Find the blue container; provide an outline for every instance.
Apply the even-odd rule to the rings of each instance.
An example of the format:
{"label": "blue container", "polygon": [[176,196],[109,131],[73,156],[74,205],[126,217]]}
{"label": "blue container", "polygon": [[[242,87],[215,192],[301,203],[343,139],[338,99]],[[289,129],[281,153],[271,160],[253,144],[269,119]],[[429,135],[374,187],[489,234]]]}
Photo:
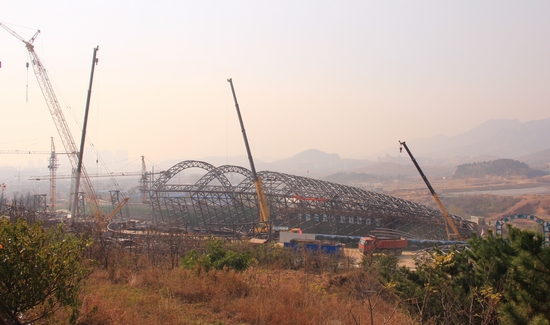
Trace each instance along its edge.
{"label": "blue container", "polygon": [[312,252],[316,252],[320,251],[326,254],[340,255],[341,251],[342,244],[338,243],[330,243],[318,241],[298,241],[292,240],[294,241],[284,243],[284,247],[291,248],[297,251],[301,249],[305,249],[307,251]]}

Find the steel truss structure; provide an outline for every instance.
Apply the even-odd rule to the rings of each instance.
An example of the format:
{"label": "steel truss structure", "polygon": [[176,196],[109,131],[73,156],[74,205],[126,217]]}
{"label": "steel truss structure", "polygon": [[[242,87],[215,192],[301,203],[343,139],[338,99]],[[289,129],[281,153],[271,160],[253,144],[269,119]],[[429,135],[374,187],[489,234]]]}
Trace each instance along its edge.
{"label": "steel truss structure", "polygon": [[[262,171],[257,174],[262,179],[267,197],[273,227],[299,228],[308,233],[327,234],[346,236],[363,236],[379,228],[390,229],[409,234],[415,238],[438,239],[446,239],[445,221],[441,211],[420,204],[394,197],[321,180],[269,171]],[[230,229],[248,232],[259,219],[258,199],[250,170],[239,166],[225,165],[217,167],[202,161],[189,160],[178,163],[162,174],[152,185],[149,192],[154,221],[157,226],[171,228]],[[187,169],[202,169],[203,175],[192,185],[174,184],[177,175]],[[467,237],[475,230],[474,224],[455,215],[451,215],[461,233]]]}

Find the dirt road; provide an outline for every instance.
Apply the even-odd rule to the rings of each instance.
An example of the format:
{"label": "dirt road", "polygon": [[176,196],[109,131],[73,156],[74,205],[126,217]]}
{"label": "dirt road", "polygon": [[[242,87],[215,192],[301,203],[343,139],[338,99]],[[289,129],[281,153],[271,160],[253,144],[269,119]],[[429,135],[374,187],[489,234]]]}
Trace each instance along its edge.
{"label": "dirt road", "polygon": [[[401,266],[405,266],[412,270],[415,270],[415,264],[413,258],[414,254],[413,252],[405,251],[399,256],[397,256],[398,260],[398,265]],[[363,254],[356,248],[345,248],[345,255],[350,258],[354,260],[353,264],[359,265],[363,256]]]}

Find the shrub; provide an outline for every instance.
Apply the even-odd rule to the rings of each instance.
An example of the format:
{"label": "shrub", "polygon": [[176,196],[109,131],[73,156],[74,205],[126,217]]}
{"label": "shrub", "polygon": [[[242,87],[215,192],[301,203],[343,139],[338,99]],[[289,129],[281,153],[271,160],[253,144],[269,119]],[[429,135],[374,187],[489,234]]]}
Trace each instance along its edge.
{"label": "shrub", "polygon": [[27,224],[25,220],[19,219],[15,223],[4,219],[0,224],[0,297],[5,305],[2,309],[9,314],[20,316],[26,321],[30,323],[37,319],[49,316],[56,310],[62,307],[68,307],[72,312],[72,320],[77,319],[80,302],[78,298],[82,282],[91,272],[83,265],[82,254],[90,242],[66,232],[63,225],[46,230],[40,223]]}
{"label": "shrub", "polygon": [[207,254],[201,255],[197,250],[191,250],[181,259],[180,263],[183,268],[190,269],[199,268],[209,272],[210,269],[223,270],[228,270],[243,271],[247,270],[250,265],[254,260],[251,256],[250,252],[245,252],[241,253],[230,250],[226,250],[222,241],[220,240],[214,240],[207,243]]}

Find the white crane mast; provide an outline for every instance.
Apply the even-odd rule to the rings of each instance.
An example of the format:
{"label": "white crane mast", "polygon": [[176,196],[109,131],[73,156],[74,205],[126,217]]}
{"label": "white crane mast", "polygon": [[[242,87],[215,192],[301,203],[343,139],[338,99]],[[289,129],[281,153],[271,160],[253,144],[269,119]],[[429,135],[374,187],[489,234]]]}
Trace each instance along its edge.
{"label": "white crane mast", "polygon": [[[50,81],[46,70],[41,61],[34,50],[33,42],[41,31],[38,30],[32,38],[28,42],[4,24],[0,23],[0,25],[14,36],[25,44],[32,62],[34,72],[45,99],[51,115],[67,154],[74,172],[76,171],[78,164],[78,149],[73,139]],[[96,217],[102,214],[96,194],[84,166],[81,171],[85,196],[89,203],[93,214]],[[74,216],[78,211],[72,211]]]}
{"label": "white crane mast", "polygon": [[54,141],[52,136],[51,141],[51,151],[40,151],[18,150],[0,150],[0,154],[50,154],[48,169],[50,170],[50,175],[46,178],[50,180],[50,212],[55,213],[56,209],[56,181],[57,177],[56,175],[56,171],[58,167],[58,160],[57,155],[60,153],[56,153]]}
{"label": "white crane mast", "polygon": [[55,149],[55,145],[52,136],[51,141],[51,153],[49,161],[49,165],[48,167],[50,171],[50,177],[51,175],[50,184],[50,211],[55,214],[56,210],[56,177],[58,165],[58,161],[57,156]]}

